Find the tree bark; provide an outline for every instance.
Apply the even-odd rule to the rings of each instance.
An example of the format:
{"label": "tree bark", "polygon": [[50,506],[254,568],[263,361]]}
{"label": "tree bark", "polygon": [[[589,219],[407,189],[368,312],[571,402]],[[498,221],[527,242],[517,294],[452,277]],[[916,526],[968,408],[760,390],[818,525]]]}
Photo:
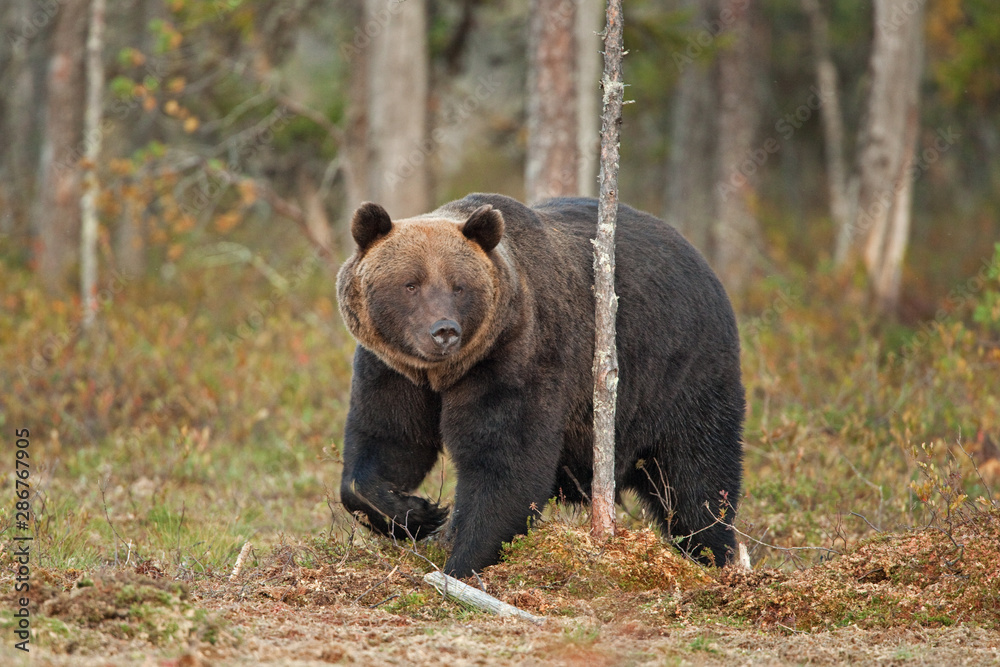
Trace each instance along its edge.
{"label": "tree bark", "polygon": [[99,192],[97,165],[103,140],[101,122],[103,111],[103,96],[105,80],[103,60],[106,0],[92,0],[91,6],[89,31],[86,47],[86,78],[87,92],[84,125],[85,148],[84,161],[84,190],[81,202],[81,297],[84,329],[92,329],[97,313],[97,241],[98,227],[97,200]]}
{"label": "tree bark", "polygon": [[[670,135],[670,149],[667,167],[666,200],[664,208],[664,218],[707,256],[711,255],[710,241],[716,206],[713,187],[716,177],[717,67],[713,61],[705,57],[690,62],[675,58],[674,63],[680,70],[678,89],[674,99]],[[688,0],[684,6],[694,10],[693,23],[699,26],[713,17],[713,0]]]}
{"label": "tree bark", "polygon": [[852,205],[843,149],[844,133],[837,70],[830,55],[828,23],[818,0],[802,0],[803,8],[810,20],[818,90],[821,102],[820,115],[823,127],[831,219],[837,232],[834,260],[836,266],[842,266],[846,263],[849,252],[853,203]]}
{"label": "tree bark", "polygon": [[428,165],[430,154],[427,139],[428,61],[426,0],[366,0],[367,17],[363,28],[371,39],[371,49],[368,66],[368,105],[367,110],[369,158],[369,197],[383,206],[392,217],[406,217],[425,212],[429,209],[432,198],[429,190]]}
{"label": "tree bark", "polygon": [[578,163],[578,195],[592,197],[598,195],[598,160],[600,149],[600,117],[601,39],[599,33],[602,27],[603,3],[598,0],[578,0],[576,15],[576,40],[578,75],[577,79],[578,129],[577,143]]}
{"label": "tree bark", "polygon": [[[342,249],[353,248],[349,222],[355,209],[364,201],[373,199],[369,186],[369,157],[368,144],[369,69],[370,49],[353,47],[342,50],[349,63],[349,91],[343,138],[343,151],[344,159],[341,167],[344,178],[344,209],[341,216],[342,223],[336,233],[337,241]],[[367,14],[363,0],[357,0],[348,4],[348,8],[355,23],[363,30]]]}
{"label": "tree bark", "polygon": [[525,171],[525,185],[526,199],[529,204],[551,197],[577,194],[577,151],[578,123],[576,88],[575,8],[574,0],[532,0],[530,13],[529,64],[527,99],[528,109],[528,140]]}
{"label": "tree bark", "polygon": [[40,162],[41,175],[35,220],[37,239],[37,269],[43,285],[51,294],[65,291],[69,272],[76,254],[80,223],[80,175],[78,165],[81,154],[84,88],[83,66],[90,0],[66,0],[57,13],[47,80],[44,139]]}
{"label": "tree bark", "polygon": [[615,291],[615,230],[619,200],[618,185],[620,134],[624,88],[622,72],[623,44],[623,18],[621,0],[608,0],[604,38],[603,112],[602,116],[600,190],[597,237],[594,241],[595,309],[595,353],[593,370],[594,380],[594,472],[592,488],[592,509],[591,532],[596,539],[605,539],[615,534],[614,500],[615,496],[615,424],[618,372],[616,341],[617,297]]}
{"label": "tree bark", "polygon": [[[136,197],[123,197],[121,212],[115,232],[115,264],[124,275],[136,277],[145,273],[147,264],[148,222],[150,215],[145,202],[138,201]],[[146,54],[156,53],[156,37],[147,27],[152,20],[165,18],[169,8],[154,0],[136,0],[130,11],[128,25],[132,35],[129,45]],[[156,115],[140,113],[136,111],[129,114],[120,127],[125,131],[127,146],[134,148],[147,146],[156,135]],[[131,179],[119,180],[118,188],[132,190],[134,183]]]}
{"label": "tree bark", "polygon": [[717,175],[715,188],[716,214],[712,240],[714,265],[724,285],[732,292],[743,292],[757,262],[761,241],[761,232],[751,207],[755,169],[746,168],[748,151],[753,149],[758,118],[758,106],[754,84],[755,56],[752,39],[751,4],[741,0],[723,0],[720,15],[732,17],[728,33],[732,42],[719,53],[719,98]]}
{"label": "tree bark", "polygon": [[29,247],[28,238],[32,202],[36,193],[40,136],[40,115],[37,110],[44,107],[44,81],[48,56],[46,45],[49,30],[37,28],[31,21],[35,6],[27,0],[0,4],[0,24],[3,28],[3,34],[0,38],[0,89],[6,92],[0,96],[0,135],[3,147],[0,151],[0,234],[19,237],[13,246]]}
{"label": "tree bark", "polygon": [[899,299],[902,265],[909,234],[912,193],[910,167],[919,126],[919,87],[923,57],[923,3],[913,3],[908,0],[875,0],[875,35],[870,67],[872,83],[865,124],[862,130],[862,148],[859,157],[860,189],[855,225],[856,234],[864,234],[864,262],[871,284],[878,310],[884,314],[894,313]]}

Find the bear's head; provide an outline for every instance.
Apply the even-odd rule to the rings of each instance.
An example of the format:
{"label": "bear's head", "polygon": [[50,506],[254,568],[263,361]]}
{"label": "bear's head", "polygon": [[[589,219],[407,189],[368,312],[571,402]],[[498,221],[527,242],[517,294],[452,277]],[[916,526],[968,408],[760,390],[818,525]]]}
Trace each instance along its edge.
{"label": "bear's head", "polygon": [[366,202],[356,211],[351,224],[351,233],[357,245],[355,254],[345,262],[338,275],[338,297],[341,312],[354,338],[392,367],[419,384],[428,381],[436,388],[453,381],[483,355],[498,335],[497,316],[507,298],[510,269],[501,242],[504,232],[504,217],[490,205],[481,206],[466,216],[439,212],[393,222],[382,206]]}

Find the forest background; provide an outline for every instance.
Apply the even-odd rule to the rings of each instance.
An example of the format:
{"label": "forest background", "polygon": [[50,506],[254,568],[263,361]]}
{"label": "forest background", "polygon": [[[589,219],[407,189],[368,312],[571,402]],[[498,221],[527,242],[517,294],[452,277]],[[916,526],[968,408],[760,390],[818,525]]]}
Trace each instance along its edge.
{"label": "forest background", "polygon": [[[395,216],[416,214],[473,191],[501,192],[530,202],[557,195],[596,195],[602,5],[591,0],[350,1],[346,0],[12,0],[0,8],[0,429],[13,453],[15,429],[31,431],[33,561],[41,596],[32,600],[35,638],[55,661],[107,649],[128,663],[128,649],[180,656],[191,640],[233,658],[264,633],[260,617],[226,604],[324,605],[296,588],[317,571],[342,613],[384,629],[399,621],[448,624],[455,616],[398,571],[414,572],[427,563],[359,533],[335,498],[353,344],[337,315],[333,269],[352,249],[346,222],[361,200],[379,201]],[[920,659],[934,643],[920,631],[961,629],[984,662],[996,655],[995,632],[1000,580],[955,565],[999,560],[997,504],[1000,475],[1000,19],[989,0],[633,0],[625,4],[626,100],[622,129],[620,200],[675,224],[707,257],[731,293],[740,321],[748,398],[746,490],[737,524],[765,580],[643,584],[639,617],[596,594],[516,571],[518,550],[496,592],[537,610],[597,621],[543,650],[553,661],[574,650],[601,656],[746,657],[747,633],[784,632],[795,650],[841,650],[821,637],[904,628],[886,651]],[[210,613],[166,633],[153,611],[186,618],[189,593],[157,588],[164,610],[143,598],[125,616],[154,628],[135,633],[64,603],[82,587],[121,597],[123,572],[185,583]],[[14,503],[0,505],[6,577],[16,574]],[[807,591],[832,591],[827,577],[852,563],[859,569],[833,603]],[[227,587],[236,556],[249,541],[253,555],[235,590]],[[579,515],[551,510],[582,554]],[[446,461],[424,492],[447,495],[453,484]],[[626,501],[618,520],[643,535],[642,510]],[[629,583],[602,570],[594,576],[631,603]],[[885,642],[863,633],[861,642],[854,659],[873,659]],[[331,564],[378,573],[373,580],[335,579]],[[0,474],[14,494],[14,456]],[[935,646],[957,646],[955,634],[944,634]]]}

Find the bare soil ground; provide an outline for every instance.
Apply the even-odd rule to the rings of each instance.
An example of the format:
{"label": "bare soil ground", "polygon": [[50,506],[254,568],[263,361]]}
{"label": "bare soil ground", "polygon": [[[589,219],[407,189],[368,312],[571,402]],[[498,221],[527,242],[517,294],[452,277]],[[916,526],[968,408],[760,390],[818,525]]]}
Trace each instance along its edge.
{"label": "bare soil ground", "polygon": [[[491,594],[546,618],[542,624],[490,616],[443,599],[420,580],[431,562],[411,549],[369,539],[282,547],[254,558],[234,580],[222,574],[176,580],[148,562],[132,569],[38,571],[33,578],[33,636],[30,665],[318,665],[322,664],[397,665],[749,665],[821,664],[996,665],[1000,663],[1000,526],[994,513],[985,513],[946,532],[935,529],[883,536],[869,541],[850,554],[802,571],[765,570],[744,574],[729,570],[705,570],[677,556],[654,534],[646,530],[624,531],[608,545],[595,546],[581,527],[552,521],[510,547],[505,562],[486,571],[480,583]],[[2,664],[30,663],[8,640],[0,651]]]}

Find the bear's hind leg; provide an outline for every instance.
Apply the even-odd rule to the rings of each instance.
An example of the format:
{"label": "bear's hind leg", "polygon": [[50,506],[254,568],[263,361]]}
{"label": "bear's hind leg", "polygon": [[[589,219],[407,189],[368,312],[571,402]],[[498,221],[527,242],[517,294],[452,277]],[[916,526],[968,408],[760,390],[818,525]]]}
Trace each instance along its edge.
{"label": "bear's hind leg", "polygon": [[738,494],[738,482],[733,494],[723,494],[716,490],[714,494],[703,473],[696,470],[671,470],[665,462],[651,458],[645,460],[642,466],[629,475],[627,485],[634,489],[648,511],[655,516],[663,534],[679,551],[705,565],[723,566],[734,557],[736,546],[735,535],[730,526],[735,517],[735,507],[730,506],[729,499]]}

